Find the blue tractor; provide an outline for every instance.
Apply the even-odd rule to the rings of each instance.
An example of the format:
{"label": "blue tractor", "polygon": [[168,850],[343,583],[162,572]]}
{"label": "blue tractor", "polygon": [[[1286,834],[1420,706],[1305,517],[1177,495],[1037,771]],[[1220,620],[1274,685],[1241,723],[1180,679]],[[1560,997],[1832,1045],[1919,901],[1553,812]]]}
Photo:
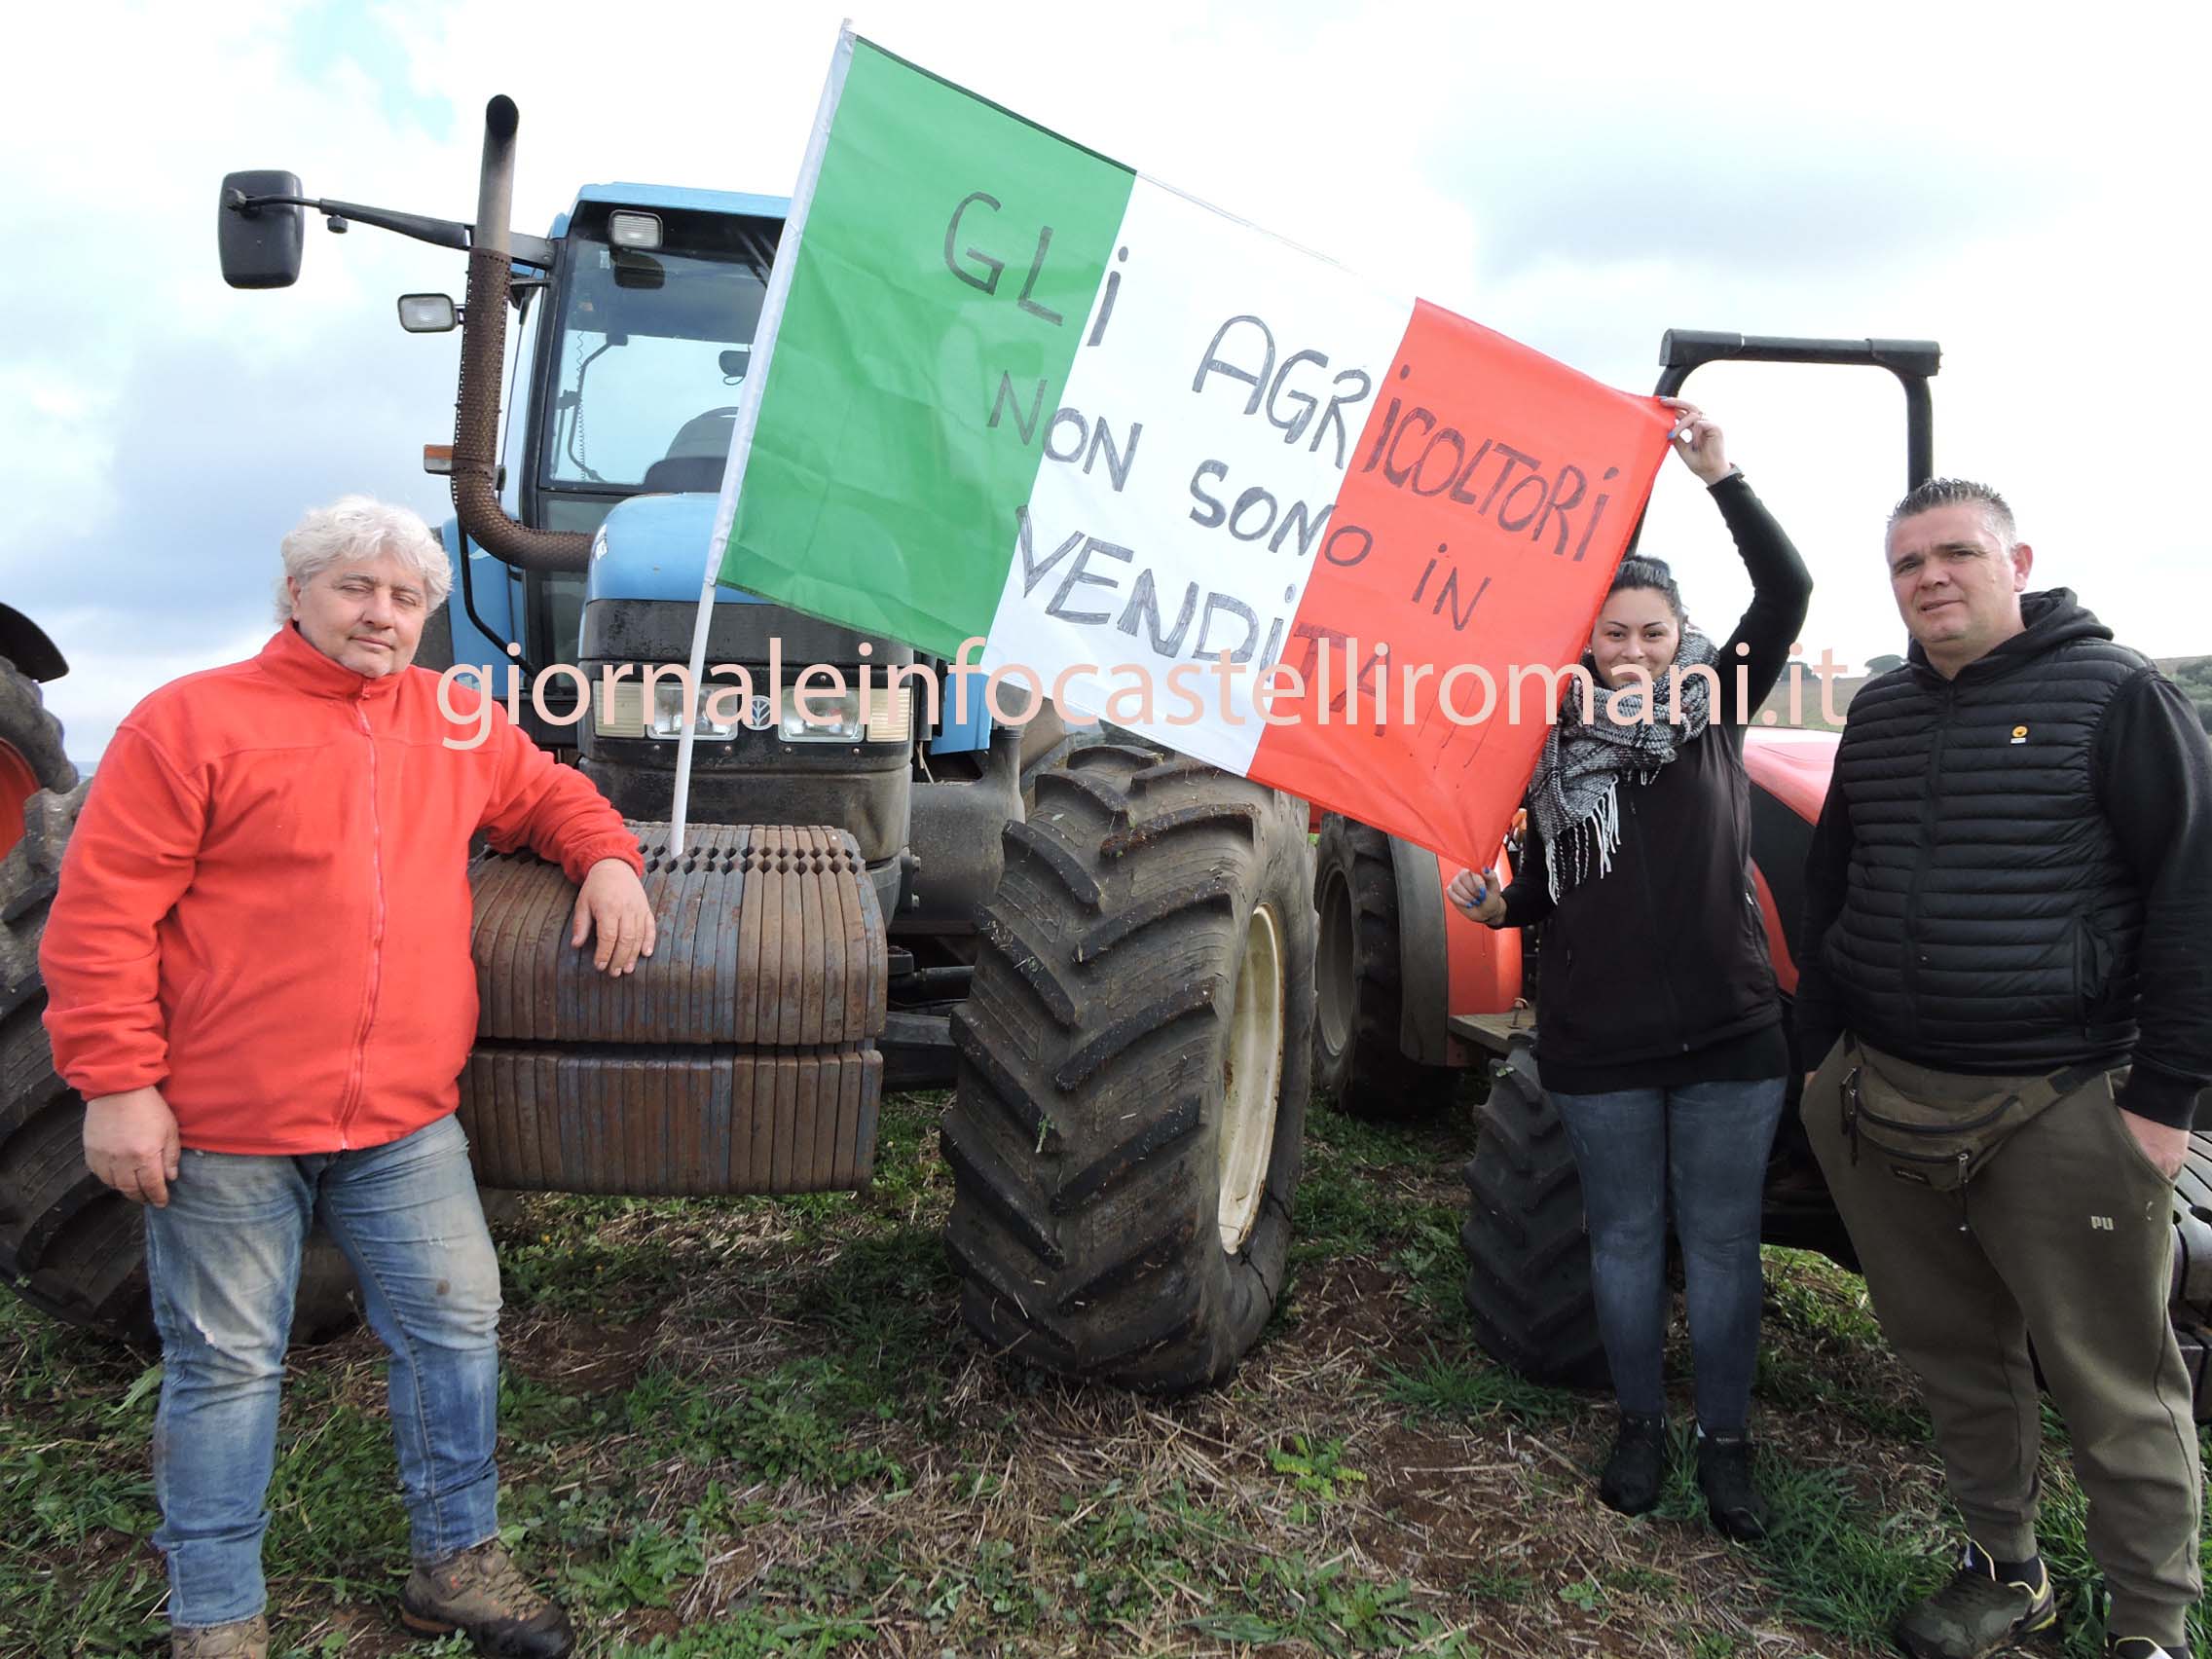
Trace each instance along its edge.
{"label": "blue tractor", "polygon": [[[644,672],[686,661],[730,434],[788,203],[777,198],[650,186],[588,186],[542,239],[509,231],[516,108],[490,103],[474,225],[306,197],[288,172],[232,173],[217,213],[224,276],[237,288],[284,287],[299,276],[307,216],[386,229],[466,253],[466,296],[403,295],[403,328],[461,335],[456,437],[424,460],[451,477],[453,598],[425,631],[418,666],[479,665],[534,736],[578,765],[638,830],[662,936],[636,977],[609,983],[564,941],[564,878],[530,856],[480,853],[471,867],[481,1014],[461,1106],[484,1187],[645,1196],[807,1192],[866,1187],[882,1090],[954,1086],[940,1139],[957,1190],[946,1237],[969,1323],[991,1348],[1073,1375],[1165,1391],[1218,1382],[1253,1343],[1281,1292],[1310,1067],[1313,880],[1304,803],[1113,732],[1070,728],[1048,704],[1019,723],[882,683],[913,651],[721,588],[712,611],[707,663],[745,666],[756,694],[717,701]],[[49,794],[0,876],[0,971],[9,974],[0,1060],[0,1274],[53,1314],[133,1338],[148,1334],[136,1214],[90,1177],[74,1150],[83,1106],[53,1072],[39,1022],[34,944],[75,797]],[[838,666],[850,690],[801,710],[772,694],[771,662]],[[689,835],[672,848],[667,825],[684,721],[695,725]],[[345,1281],[303,1286],[300,1325],[327,1319]]]}

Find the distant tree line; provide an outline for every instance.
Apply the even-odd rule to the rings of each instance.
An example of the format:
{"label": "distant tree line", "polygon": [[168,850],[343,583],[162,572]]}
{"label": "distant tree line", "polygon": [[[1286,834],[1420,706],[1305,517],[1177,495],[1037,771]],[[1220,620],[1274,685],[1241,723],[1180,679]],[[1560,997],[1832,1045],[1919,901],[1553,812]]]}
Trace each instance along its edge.
{"label": "distant tree line", "polygon": [[[2193,702],[2207,733],[2212,733],[2212,655],[2179,659],[2178,664],[2168,670],[2169,676]],[[1892,653],[1871,657],[1865,666],[1866,674],[1878,674],[1902,666],[1903,659]]]}
{"label": "distant tree line", "polygon": [[2170,671],[2170,677],[2193,701],[2206,731],[2212,734],[2212,656],[2201,656],[2188,660]]}
{"label": "distant tree line", "polygon": [[[2168,675],[2191,700],[2207,733],[2212,733],[2212,655],[2168,660]],[[1800,699],[1805,724],[1819,724],[1810,712],[1817,709],[1817,682],[1805,663],[1792,661],[1790,669],[1802,677]],[[1904,659],[1895,654],[1879,654],[1868,659],[1862,674],[1868,678],[1903,666]],[[1780,708],[1779,698],[1770,700],[1768,706]],[[1787,680],[1779,690],[1788,690]]]}

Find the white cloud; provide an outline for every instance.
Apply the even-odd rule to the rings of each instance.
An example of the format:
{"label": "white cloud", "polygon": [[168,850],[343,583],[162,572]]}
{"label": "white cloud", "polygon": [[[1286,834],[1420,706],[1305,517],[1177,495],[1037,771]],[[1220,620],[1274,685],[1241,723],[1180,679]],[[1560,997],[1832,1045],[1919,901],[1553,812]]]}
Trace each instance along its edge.
{"label": "white cloud", "polygon": [[[1250,7],[1164,1],[1087,11],[886,4],[855,24],[895,50],[1391,286],[1431,296],[1620,386],[1648,387],[1667,325],[1794,334],[1935,336],[1947,353],[1936,389],[1937,465],[1986,476],[2012,496],[2046,579],[2071,581],[2127,641],[2163,655],[2203,647],[2212,532],[2187,507],[2212,347],[2200,318],[2198,74],[2212,31],[2200,8],[2038,24],[2018,10],[1883,5],[1836,15],[1750,5],[1498,10],[1406,5]],[[12,509],[0,535],[0,595],[25,598],[80,669],[50,693],[81,738],[165,676],[257,638],[276,535],[316,498],[363,487],[443,514],[417,451],[450,433],[455,339],[400,337],[391,297],[461,283],[456,256],[364,228],[340,240],[311,223],[303,281],[285,293],[233,293],[215,274],[216,184],[235,167],[289,166],[313,193],[465,219],[472,215],[483,101],[503,91],[522,106],[515,224],[540,230],[584,182],[627,178],[780,193],[792,186],[844,4],[621,8],[401,0],[372,6],[252,0],[223,8],[84,5],[16,24],[22,60],[0,129],[19,232],[0,275],[0,450]],[[1712,372],[1694,381],[1822,579],[1809,636],[1848,655],[1894,647],[1898,628],[1873,560],[1882,513],[1902,483],[1897,394],[1877,376]],[[1731,618],[1744,590],[1709,504],[1670,472],[1654,504],[1651,543],[1677,554],[1698,611]]]}

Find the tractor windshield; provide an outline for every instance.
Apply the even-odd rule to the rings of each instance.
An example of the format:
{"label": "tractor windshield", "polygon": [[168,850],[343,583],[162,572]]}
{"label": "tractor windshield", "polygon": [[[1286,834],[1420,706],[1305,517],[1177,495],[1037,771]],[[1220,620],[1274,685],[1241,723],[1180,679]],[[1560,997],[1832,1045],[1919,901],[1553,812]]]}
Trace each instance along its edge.
{"label": "tractor windshield", "polygon": [[603,234],[571,234],[567,248],[548,424],[541,451],[544,483],[587,490],[710,491],[718,488],[764,294],[765,266],[774,244],[750,222],[673,214],[669,244],[648,252],[608,245]]}

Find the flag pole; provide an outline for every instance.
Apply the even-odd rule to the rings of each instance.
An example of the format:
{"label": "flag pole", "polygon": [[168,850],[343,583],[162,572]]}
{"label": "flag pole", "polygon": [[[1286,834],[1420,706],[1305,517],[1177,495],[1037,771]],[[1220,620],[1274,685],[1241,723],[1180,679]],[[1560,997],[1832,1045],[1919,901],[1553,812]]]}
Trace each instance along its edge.
{"label": "flag pole", "polygon": [[689,785],[698,713],[703,704],[703,670],[718,582],[719,559],[719,552],[711,554],[703,581],[686,674],[680,687],[687,702],[681,730],[671,816],[670,856],[677,859],[682,854],[687,821]]}
{"label": "flag pole", "polygon": [[[781,320],[787,303],[798,245],[827,147],[829,132],[851,61],[854,38],[849,18],[842,24],[769,279],[743,386],[706,563],[683,692],[692,699],[681,730],[671,813],[670,855],[682,856],[688,821],[689,786],[698,718],[704,703],[705,659],[717,588],[728,543]],[[781,709],[771,712],[780,722]]]}

